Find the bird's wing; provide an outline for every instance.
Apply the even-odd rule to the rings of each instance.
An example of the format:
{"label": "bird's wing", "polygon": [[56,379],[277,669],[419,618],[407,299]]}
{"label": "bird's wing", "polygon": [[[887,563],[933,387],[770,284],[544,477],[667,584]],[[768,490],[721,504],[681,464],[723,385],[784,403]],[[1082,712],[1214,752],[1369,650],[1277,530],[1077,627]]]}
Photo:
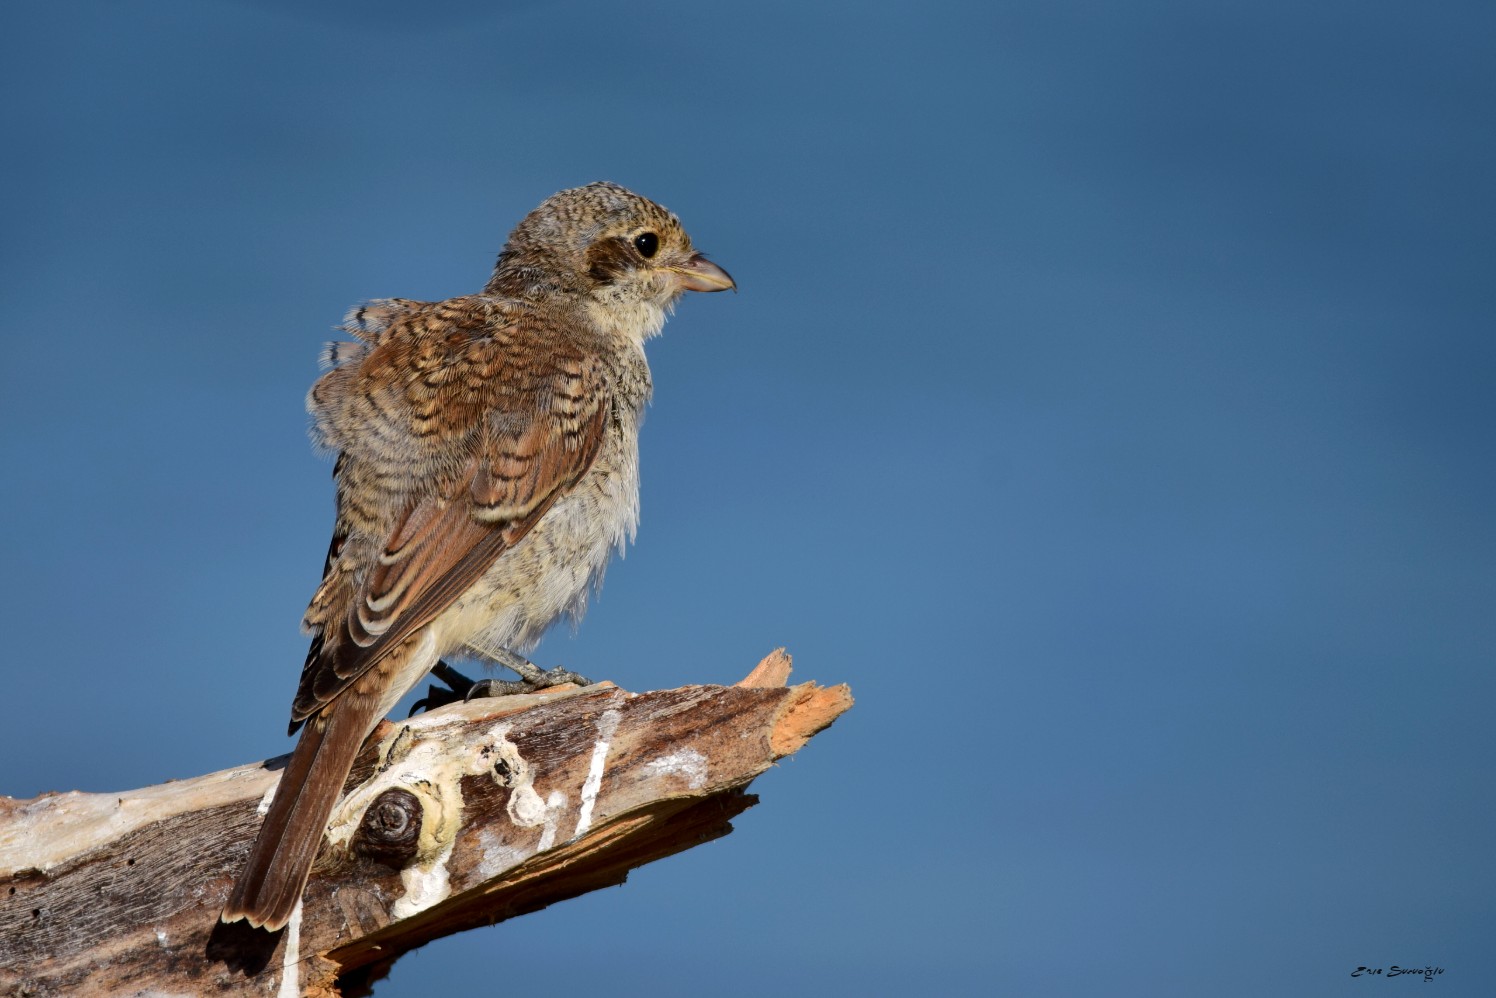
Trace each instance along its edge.
{"label": "bird's wing", "polygon": [[[432,487],[412,489],[413,498],[365,564],[347,565],[342,552],[350,529],[341,507],[353,501],[340,490],[340,517],[329,552],[323,584],[307,616],[316,630],[292,709],[293,730],[438,616],[473,586],[505,551],[514,546],[587,471],[599,451],[613,406],[599,365],[573,352],[550,350],[521,362],[493,355],[513,348],[500,337],[454,349],[453,369],[435,393],[450,392],[451,399],[415,399],[407,411],[385,399],[380,408],[380,418],[405,420],[414,437],[443,409],[458,422],[434,433],[456,439],[457,470]],[[340,483],[354,470],[343,465],[359,459],[346,448],[338,461]],[[377,347],[360,366],[380,362]]]}

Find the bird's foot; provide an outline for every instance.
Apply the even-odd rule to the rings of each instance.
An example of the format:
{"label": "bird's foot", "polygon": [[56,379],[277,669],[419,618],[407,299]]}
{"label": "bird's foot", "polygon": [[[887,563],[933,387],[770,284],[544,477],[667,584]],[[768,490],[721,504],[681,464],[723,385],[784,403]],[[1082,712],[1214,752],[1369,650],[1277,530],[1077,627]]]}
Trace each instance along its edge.
{"label": "bird's foot", "polygon": [[495,656],[495,661],[516,673],[522,678],[518,681],[510,681],[487,679],[471,683],[464,696],[467,700],[477,698],[529,693],[567,683],[573,683],[580,686],[591,685],[591,680],[560,666],[544,671],[526,658],[506,649],[501,649],[502,654]]}
{"label": "bird's foot", "polygon": [[591,681],[576,673],[559,666],[545,671],[522,656],[504,649],[503,654],[494,657],[498,663],[520,675],[521,679],[516,681],[488,679],[473,681],[444,661],[440,661],[430,670],[436,678],[446,684],[446,688],[434,684],[429,686],[427,695],[414,703],[410,712],[412,716],[419,711],[428,711],[453,703],[480,698],[531,693],[561,684],[572,683],[581,686],[591,685]]}
{"label": "bird's foot", "polygon": [[434,677],[445,683],[447,688],[440,687],[435,684],[428,686],[427,695],[413,704],[408,716],[412,716],[419,711],[429,711],[453,703],[466,701],[476,684],[444,661],[439,661],[431,670]]}

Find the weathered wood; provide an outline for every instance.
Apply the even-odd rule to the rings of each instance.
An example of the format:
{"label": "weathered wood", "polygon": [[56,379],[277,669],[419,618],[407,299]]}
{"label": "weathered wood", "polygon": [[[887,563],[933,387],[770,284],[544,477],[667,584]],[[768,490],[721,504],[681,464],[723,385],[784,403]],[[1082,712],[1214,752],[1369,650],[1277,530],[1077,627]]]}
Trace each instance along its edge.
{"label": "weathered wood", "polygon": [[847,687],[786,686],[789,658],[777,651],[736,687],[700,686],[632,695],[610,684],[459,704],[376,729],[356,762],[299,908],[288,928],[277,934],[217,923],[218,912],[248,850],[285,758],[120,794],[57,793],[26,801],[0,798],[0,995],[244,994],[363,994],[403,952],[450,933],[520,915],[623,880],[630,869],[728,833],[731,818],[757,801],[743,789],[777,759],[793,752],[852,704]]}

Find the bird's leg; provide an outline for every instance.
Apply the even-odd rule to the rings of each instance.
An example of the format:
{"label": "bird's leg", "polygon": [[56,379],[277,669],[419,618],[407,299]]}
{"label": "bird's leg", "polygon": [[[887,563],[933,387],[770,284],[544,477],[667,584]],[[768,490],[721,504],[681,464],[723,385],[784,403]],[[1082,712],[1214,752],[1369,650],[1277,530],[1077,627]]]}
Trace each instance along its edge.
{"label": "bird's leg", "polygon": [[582,686],[591,685],[591,681],[580,675],[559,666],[548,670],[543,670],[527,659],[507,649],[500,649],[493,657],[496,662],[520,675],[520,681],[508,681],[489,679],[473,681],[444,661],[440,661],[430,670],[434,677],[446,684],[446,688],[431,684],[426,695],[411,706],[410,717],[419,711],[428,711],[453,703],[479,698],[529,693],[565,683],[574,683]]}
{"label": "bird's leg", "polygon": [[435,666],[430,670],[434,677],[447,685],[446,689],[433,684],[428,687],[427,695],[413,704],[408,716],[412,716],[419,711],[429,711],[452,703],[465,701],[471,694],[475,683],[444,661],[439,660]]}
{"label": "bird's leg", "polygon": [[521,681],[507,681],[488,679],[473,682],[465,694],[465,699],[527,693],[566,683],[574,683],[581,686],[591,685],[591,681],[582,676],[559,666],[545,671],[524,657],[507,649],[499,649],[492,656],[497,663],[521,676]]}

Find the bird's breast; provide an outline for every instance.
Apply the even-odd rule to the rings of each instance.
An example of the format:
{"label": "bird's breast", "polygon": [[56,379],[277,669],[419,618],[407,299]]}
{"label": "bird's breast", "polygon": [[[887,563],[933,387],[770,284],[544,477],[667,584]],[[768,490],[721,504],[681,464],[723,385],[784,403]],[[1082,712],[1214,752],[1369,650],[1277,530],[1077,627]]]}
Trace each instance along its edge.
{"label": "bird's breast", "polygon": [[523,652],[533,647],[549,627],[563,617],[578,620],[584,612],[590,590],[600,585],[612,552],[621,551],[635,535],[639,516],[639,484],[636,417],[609,425],[597,459],[579,481],[559,499],[520,542],[502,554],[484,576],[440,620],[442,654],[467,654],[489,659],[495,648]]}

